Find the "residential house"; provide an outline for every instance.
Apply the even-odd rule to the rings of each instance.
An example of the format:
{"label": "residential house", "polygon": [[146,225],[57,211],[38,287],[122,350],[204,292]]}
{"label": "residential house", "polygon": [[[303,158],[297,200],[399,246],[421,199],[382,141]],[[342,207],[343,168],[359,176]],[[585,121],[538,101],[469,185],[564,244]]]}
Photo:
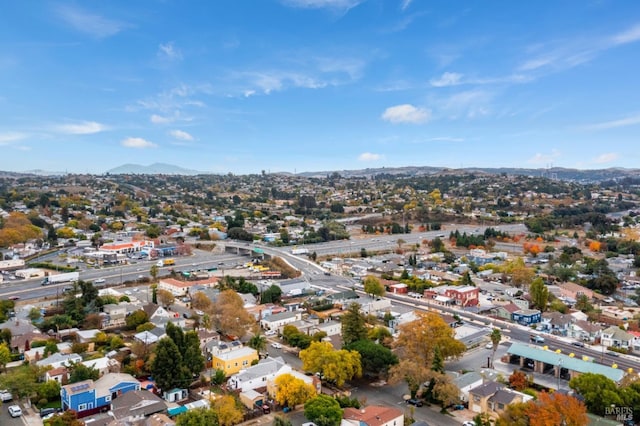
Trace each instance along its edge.
{"label": "residential house", "polygon": [[234,389],[239,389],[244,392],[250,390],[252,390],[266,386],[267,381],[274,378],[281,369],[286,365],[282,357],[267,357],[267,358],[259,361],[258,364],[251,366],[235,374],[229,378],[228,383],[229,388]]}
{"label": "residential house", "polygon": [[479,386],[483,384],[483,378],[481,374],[475,371],[471,371],[464,374],[460,374],[455,372],[447,372],[447,374],[453,378],[452,383],[456,385],[459,390],[459,397],[460,401],[465,402],[469,402],[469,392],[470,390]]}
{"label": "residential house", "polygon": [[86,344],[88,345],[87,351],[92,352],[94,351],[94,345],[95,347],[94,339],[97,334],[101,331],[97,329],[91,329],[89,330],[77,330],[76,335],[77,343]]}
{"label": "residential house", "polygon": [[252,348],[240,345],[238,347],[227,350],[219,351],[216,353],[211,354],[211,362],[212,368],[223,370],[227,376],[229,376],[237,373],[241,370],[245,369],[252,365],[253,362],[259,360],[258,352]]}
{"label": "residential house", "polygon": [[555,311],[543,313],[541,317],[541,322],[537,329],[548,332],[555,335],[567,336],[573,319],[572,315],[565,314]]}
{"label": "residential house", "polygon": [[36,362],[37,367],[47,367],[56,368],[64,366],[69,366],[73,364],[82,362],[82,357],[79,355],[74,353],[70,354],[62,354],[58,352],[48,357]]}
{"label": "residential house", "polygon": [[143,306],[142,308],[148,317],[150,322],[152,322],[161,318],[170,318],[174,317],[174,313],[169,311],[163,307],[156,304],[151,303]]}
{"label": "residential house", "polygon": [[340,426],[404,426],[404,416],[403,411],[395,407],[379,406],[372,405],[358,409],[350,407],[345,409],[343,413],[343,417]]}
{"label": "residential house", "polygon": [[127,313],[126,306],[117,304],[107,304],[103,306],[103,311],[101,314],[102,318],[102,322],[103,328],[116,327],[122,326],[126,324],[126,315]]}
{"label": "residential house", "polygon": [[454,304],[464,308],[465,307],[477,306],[479,303],[479,288],[472,286],[443,286],[443,295],[452,299]]}
{"label": "residential house", "polygon": [[318,332],[325,332],[328,337],[339,335],[341,335],[342,331],[342,323],[335,321],[330,320],[323,323],[315,324],[310,330],[310,334],[314,334]]}
{"label": "residential house", "polygon": [[263,318],[260,323],[261,327],[266,330],[276,330],[279,332],[281,332],[285,325],[298,321],[300,321],[302,317],[302,313],[298,311],[288,311],[280,313],[271,315]]}
{"label": "residential house", "polygon": [[601,332],[601,344],[606,347],[611,347],[623,349],[631,349],[633,344],[634,335],[622,329],[617,326],[610,326]]}
{"label": "residential house", "polygon": [[55,380],[59,383],[65,383],[68,379],[68,369],[62,365],[61,367],[50,369],[45,372],[45,381]]}
{"label": "residential house", "polygon": [[111,403],[111,413],[114,419],[121,424],[128,424],[140,421],[154,414],[166,412],[167,406],[163,399],[151,392],[144,390],[132,390],[115,399]]}
{"label": "residential house", "polygon": [[507,320],[511,320],[513,313],[520,311],[522,308],[513,303],[507,303],[509,304],[495,306],[491,308],[492,313],[495,313],[496,317]]}
{"label": "residential house", "polygon": [[109,358],[105,357],[100,358],[92,359],[85,361],[81,363],[87,367],[95,369],[98,371],[100,376],[112,372],[119,371],[120,363],[114,359]]}
{"label": "residential house", "polygon": [[517,322],[523,325],[527,325],[536,324],[541,321],[541,314],[540,310],[532,309],[523,309],[512,313],[512,318],[511,316],[512,321]]}
{"label": "residential house", "polygon": [[509,404],[521,402],[527,402],[533,398],[530,396],[513,390],[506,387],[501,383],[490,381],[474,388],[469,391],[469,408],[472,412],[479,413],[487,412],[492,416],[499,416],[506,408]]}
{"label": "residential house", "polygon": [[182,297],[187,295],[196,287],[206,287],[211,288],[217,286],[218,279],[214,277],[210,277],[205,279],[192,281],[182,281],[171,278],[164,278],[159,280],[158,289],[163,289],[169,291],[176,297]]}
{"label": "residential house", "polygon": [[603,327],[598,324],[592,323],[588,321],[578,320],[571,324],[569,328],[569,337],[582,341],[593,342],[599,337]]}
{"label": "residential house", "polygon": [[140,383],[132,376],[128,374],[118,373],[108,373],[96,381],[90,380],[86,380],[72,384],[62,386],[60,393],[63,410],[72,410],[76,412],[80,418],[100,411],[105,408],[110,406],[112,400],[132,390],[140,390]]}

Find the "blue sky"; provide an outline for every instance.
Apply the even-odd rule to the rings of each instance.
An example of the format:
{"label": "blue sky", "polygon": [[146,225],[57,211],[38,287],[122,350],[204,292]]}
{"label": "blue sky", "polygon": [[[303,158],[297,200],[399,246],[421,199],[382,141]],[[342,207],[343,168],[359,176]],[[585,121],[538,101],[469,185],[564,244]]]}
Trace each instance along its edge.
{"label": "blue sky", "polygon": [[4,1],[0,18],[0,170],[16,171],[37,170],[100,173],[122,164],[163,162],[206,172],[239,174],[284,171],[293,172],[403,166],[480,167],[573,167],[577,168],[640,167],[640,2],[633,0],[518,1],[350,0],[235,0],[45,1]]}

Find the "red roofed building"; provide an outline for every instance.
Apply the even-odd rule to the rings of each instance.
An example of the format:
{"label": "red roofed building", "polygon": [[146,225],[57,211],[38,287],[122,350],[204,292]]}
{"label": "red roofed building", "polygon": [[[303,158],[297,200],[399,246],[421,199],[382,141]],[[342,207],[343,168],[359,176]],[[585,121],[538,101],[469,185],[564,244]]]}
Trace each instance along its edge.
{"label": "red roofed building", "polygon": [[175,279],[171,278],[161,279],[159,280],[158,289],[166,290],[170,292],[175,296],[183,296],[191,292],[191,288],[198,286],[211,287],[215,287],[218,281],[218,279],[214,277],[211,277],[206,279],[194,281],[182,281]]}
{"label": "red roofed building", "polygon": [[154,248],[154,242],[145,240],[146,241],[135,241],[124,243],[120,243],[106,244],[101,246],[100,249],[101,251],[119,254],[128,254],[142,251],[144,247],[145,248]]}
{"label": "red roofed building", "polygon": [[404,415],[402,411],[394,407],[376,406],[367,406],[367,407],[359,409],[349,407],[344,410],[343,418],[340,424],[342,426],[360,426],[364,425],[371,426],[404,426]]}

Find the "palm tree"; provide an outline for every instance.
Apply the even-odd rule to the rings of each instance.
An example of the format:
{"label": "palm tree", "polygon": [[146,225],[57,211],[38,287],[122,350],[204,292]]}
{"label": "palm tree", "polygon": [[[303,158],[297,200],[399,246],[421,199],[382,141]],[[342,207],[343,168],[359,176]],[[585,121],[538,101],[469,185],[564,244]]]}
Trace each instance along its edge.
{"label": "palm tree", "polygon": [[248,346],[254,349],[259,353],[263,352],[266,348],[266,345],[267,341],[265,336],[263,336],[259,333],[258,333],[253,336],[252,336],[248,342]]}
{"label": "palm tree", "polygon": [[493,345],[492,347],[492,351],[491,366],[493,369],[494,360],[496,351],[499,344],[501,340],[501,332],[499,328],[494,328],[491,334],[490,333],[490,338]]}

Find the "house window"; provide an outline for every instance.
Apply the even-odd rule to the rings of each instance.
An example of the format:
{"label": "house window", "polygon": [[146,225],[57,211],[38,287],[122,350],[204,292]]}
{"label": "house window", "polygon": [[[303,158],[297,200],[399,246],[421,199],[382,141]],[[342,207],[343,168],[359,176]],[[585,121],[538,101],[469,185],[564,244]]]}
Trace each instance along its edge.
{"label": "house window", "polygon": [[82,404],[78,405],[78,411],[83,411],[87,409],[87,404]]}
{"label": "house window", "polygon": [[245,359],[242,363],[243,366],[247,366],[248,365],[248,361],[246,360]]}
{"label": "house window", "polygon": [[476,395],[474,395],[474,402],[475,402],[479,403],[480,401],[480,397]]}
{"label": "house window", "polygon": [[498,410],[504,410],[505,406],[503,403],[498,403]]}
{"label": "house window", "polygon": [[106,396],[105,399],[106,402],[110,402],[111,400],[111,396]]}

